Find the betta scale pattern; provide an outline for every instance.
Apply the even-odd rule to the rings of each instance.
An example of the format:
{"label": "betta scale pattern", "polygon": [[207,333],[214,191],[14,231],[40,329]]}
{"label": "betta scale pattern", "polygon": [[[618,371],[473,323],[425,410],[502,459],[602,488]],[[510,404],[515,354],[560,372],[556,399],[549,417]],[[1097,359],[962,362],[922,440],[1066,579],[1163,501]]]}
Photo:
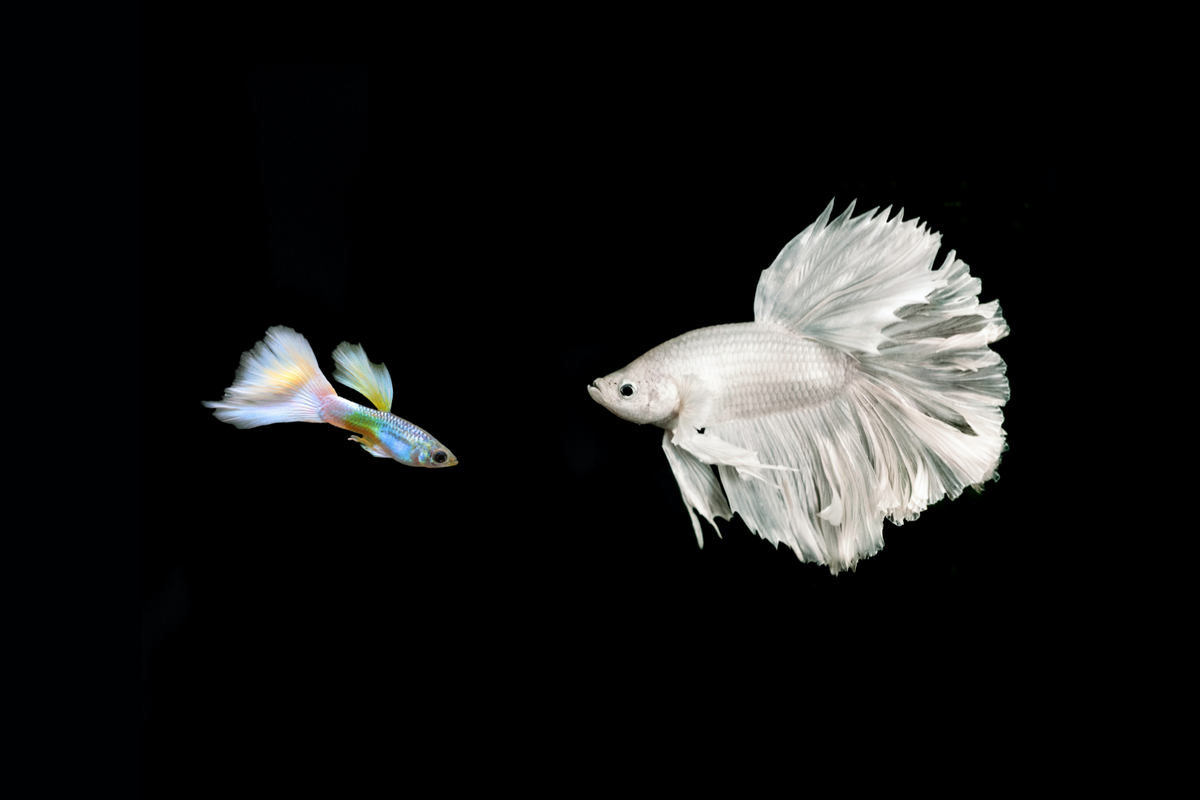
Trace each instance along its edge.
{"label": "betta scale pattern", "polygon": [[978,303],[981,284],[951,250],[938,270],[932,269],[941,238],[913,220],[870,212],[852,218],[854,202],[831,223],[832,201],[816,221],[788,243],[758,281],[753,322],[702,328],[672,339],[588,387],[591,398],[623,419],[664,428],[663,446],[701,546],[703,538],[696,511],[716,528],[715,518],[740,514],[749,528],[770,542],[787,544],[802,561],[824,564],[835,574],[882,549],[884,516],[897,524],[916,519],[930,504],[993,478],[1006,445],[1001,407],[1010,397],[1003,360],[988,346],[1009,333],[997,302]]}
{"label": "betta scale pattern", "polygon": [[249,351],[243,353],[234,384],[228,388],[222,401],[202,401],[219,419],[242,429],[284,422],[308,422],[327,423],[359,434],[349,438],[375,457],[390,458],[407,465],[433,468],[457,465],[454,454],[426,431],[390,413],[392,398],[392,381],[385,365],[370,363],[362,346],[342,342],[332,354],[336,365],[334,379],[366,396],[376,408],[370,409],[339,396],[320,370],[308,340],[291,328],[276,325]]}

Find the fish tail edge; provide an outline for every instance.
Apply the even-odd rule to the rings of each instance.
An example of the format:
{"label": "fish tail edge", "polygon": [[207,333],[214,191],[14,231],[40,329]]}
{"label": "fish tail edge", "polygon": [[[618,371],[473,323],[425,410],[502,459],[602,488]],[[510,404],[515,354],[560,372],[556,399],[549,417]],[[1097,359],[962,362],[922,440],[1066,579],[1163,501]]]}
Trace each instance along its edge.
{"label": "fish tail edge", "polygon": [[203,406],[214,409],[214,416],[241,429],[286,422],[325,422],[323,410],[328,398],[336,396],[336,392],[320,370],[311,346],[303,335],[286,326],[275,326],[268,329],[264,338],[243,354],[233,383],[220,401],[202,401]]}

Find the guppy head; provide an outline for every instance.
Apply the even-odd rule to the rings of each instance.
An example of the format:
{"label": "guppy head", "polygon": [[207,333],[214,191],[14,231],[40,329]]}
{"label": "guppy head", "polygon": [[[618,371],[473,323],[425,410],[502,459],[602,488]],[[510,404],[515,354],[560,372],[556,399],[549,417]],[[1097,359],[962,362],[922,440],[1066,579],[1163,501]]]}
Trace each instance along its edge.
{"label": "guppy head", "polygon": [[451,451],[439,442],[418,429],[418,435],[403,436],[393,429],[385,428],[366,438],[352,437],[375,456],[388,457],[406,465],[431,468],[449,467],[456,465],[458,461]]}
{"label": "guppy head", "polygon": [[439,442],[435,441],[431,443],[418,442],[405,453],[400,447],[393,446],[395,450],[402,451],[394,453],[392,457],[401,462],[414,466],[432,468],[450,467],[456,465],[458,461],[451,451]]}
{"label": "guppy head", "polygon": [[643,358],[638,360],[621,370],[594,381],[588,388],[589,395],[597,402],[619,417],[640,424],[653,424],[668,429],[673,427],[678,415],[680,395],[676,381],[660,369],[658,364]]}
{"label": "guppy head", "polygon": [[456,465],[458,462],[456,457],[452,454],[450,450],[439,443],[435,446],[430,448],[419,455],[419,462],[415,465],[433,468],[448,467]]}

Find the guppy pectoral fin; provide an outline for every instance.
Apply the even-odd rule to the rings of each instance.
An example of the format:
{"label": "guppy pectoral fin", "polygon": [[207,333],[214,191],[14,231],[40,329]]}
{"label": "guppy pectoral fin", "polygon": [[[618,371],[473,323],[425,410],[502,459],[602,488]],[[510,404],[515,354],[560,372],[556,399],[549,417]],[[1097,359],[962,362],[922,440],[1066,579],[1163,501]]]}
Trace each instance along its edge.
{"label": "guppy pectoral fin", "polygon": [[375,457],[386,458],[391,458],[391,454],[384,451],[379,444],[364,437],[352,436],[348,439],[359,443],[362,448]]}

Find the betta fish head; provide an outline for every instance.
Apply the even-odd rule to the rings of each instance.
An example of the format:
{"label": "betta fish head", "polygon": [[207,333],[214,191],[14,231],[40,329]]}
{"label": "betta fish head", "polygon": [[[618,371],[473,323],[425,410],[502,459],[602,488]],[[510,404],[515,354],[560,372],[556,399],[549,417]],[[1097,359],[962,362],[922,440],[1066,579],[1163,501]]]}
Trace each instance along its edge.
{"label": "betta fish head", "polygon": [[594,381],[587,389],[594,400],[619,417],[640,424],[654,424],[659,427],[671,428],[678,414],[680,394],[675,380],[663,370],[656,361],[643,357],[621,370]]}

